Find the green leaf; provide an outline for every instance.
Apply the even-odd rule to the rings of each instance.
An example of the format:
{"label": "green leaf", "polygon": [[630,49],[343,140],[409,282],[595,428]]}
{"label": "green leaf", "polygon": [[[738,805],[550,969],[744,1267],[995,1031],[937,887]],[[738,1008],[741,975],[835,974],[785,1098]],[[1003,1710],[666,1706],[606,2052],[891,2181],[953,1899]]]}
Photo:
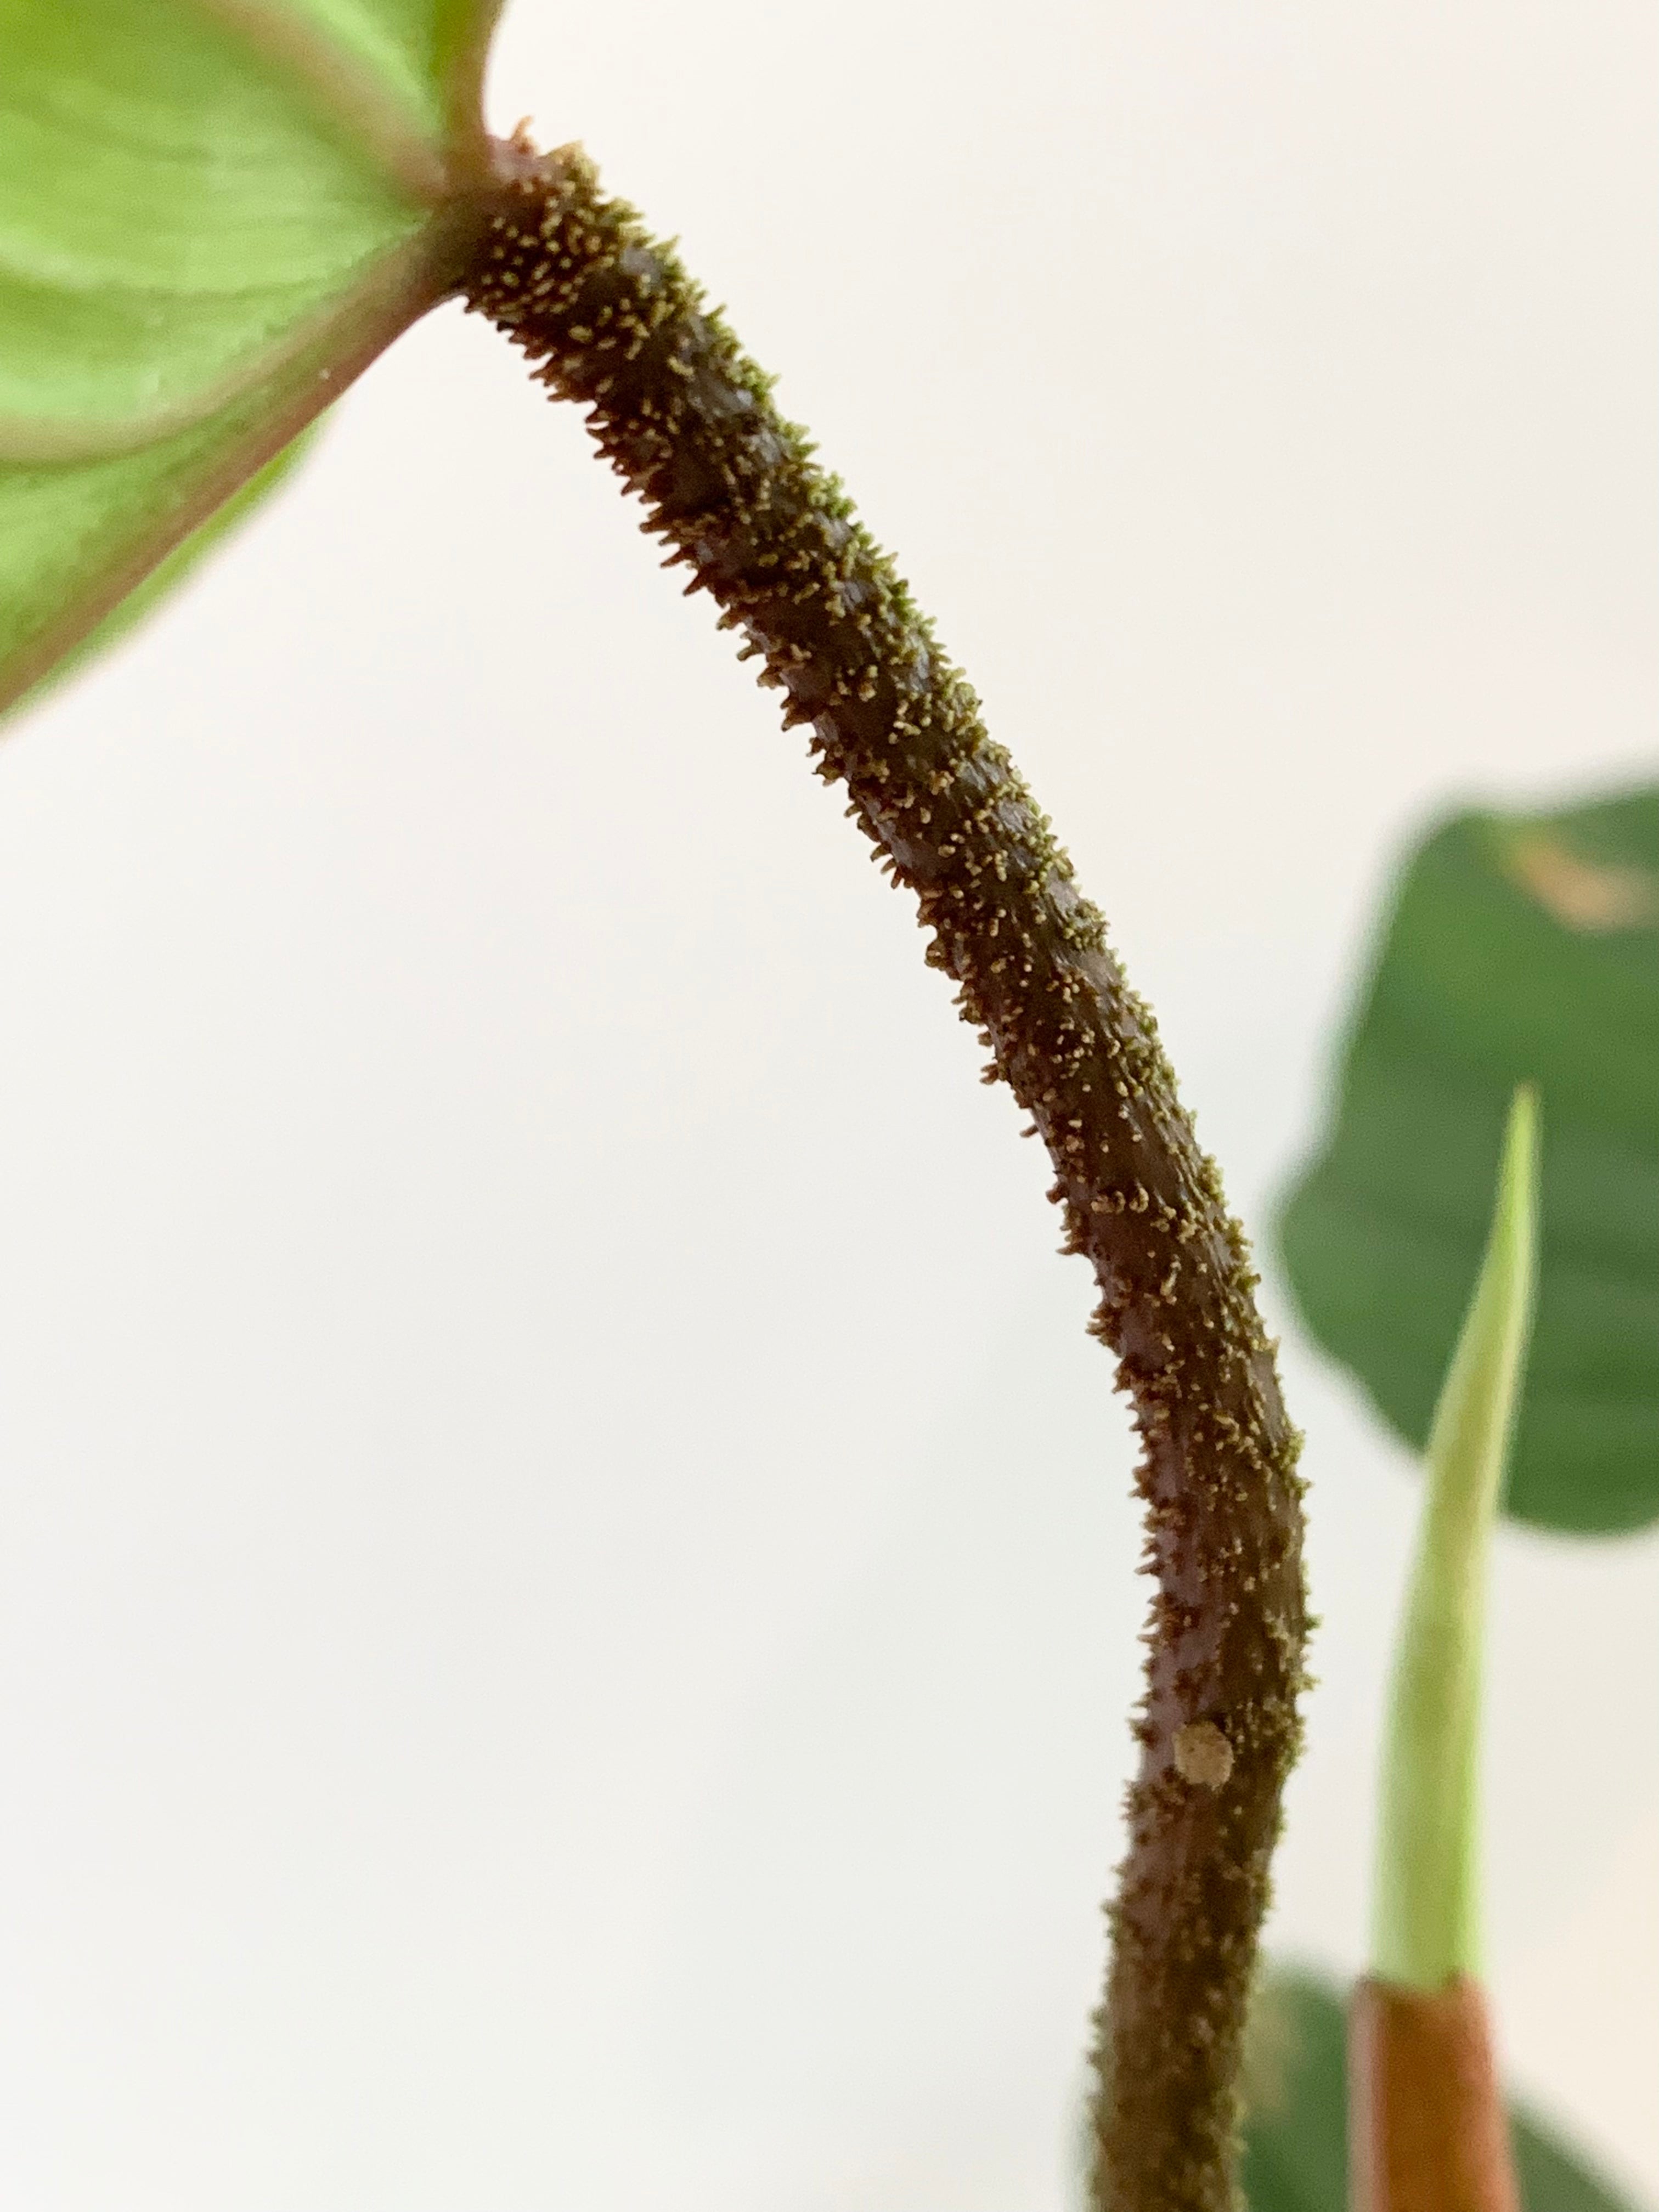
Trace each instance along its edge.
{"label": "green leaf", "polygon": [[227,498],[257,474],[393,337],[449,289],[485,143],[477,102],[483,48],[497,0],[0,0],[0,705],[25,693]]}
{"label": "green leaf", "polygon": [[1486,1564],[1530,1326],[1535,1275],[1538,1202],[1538,1119],[1534,1091],[1521,1086],[1511,1106],[1492,1222],[1481,1271],[1437,1408],[1427,1450],[1427,1488],[1396,1655],[1385,1742],[1379,1835],[1372,1971],[1379,1980],[1432,1993],[1458,1976],[1479,1978],[1478,1747]]}
{"label": "green leaf", "polygon": [[316,425],[297,437],[251,477],[202,524],[176,547],[92,629],[88,632],[16,703],[20,706],[33,702],[42,692],[76,672],[82,665],[118,641],[166,597],[289,475],[318,434]]}
{"label": "green leaf", "polygon": [[1477,1271],[1507,1102],[1517,1081],[1536,1083],[1543,1110],[1543,1209],[1537,1317],[1504,1504],[1517,1518],[1584,1533],[1634,1528],[1659,1517],[1659,791],[1650,788],[1550,816],[1464,814],[1437,830],[1407,866],[1344,1051],[1332,1124],[1319,1156],[1292,1191],[1279,1223],[1280,1249],[1301,1311],[1316,1339],[1358,1376],[1386,1419],[1420,1449]]}
{"label": "green leaf", "polygon": [[[1310,1974],[1281,1972],[1269,1978],[1259,1993],[1253,2014],[1246,2066],[1246,2118],[1242,2182],[1249,2212],[1343,2212],[1347,2202],[1346,2027],[1344,2006],[1332,1988]],[[1523,2212],[1632,2212],[1632,2208],[1559,2136],[1524,2107],[1511,2103],[1511,2130]]]}

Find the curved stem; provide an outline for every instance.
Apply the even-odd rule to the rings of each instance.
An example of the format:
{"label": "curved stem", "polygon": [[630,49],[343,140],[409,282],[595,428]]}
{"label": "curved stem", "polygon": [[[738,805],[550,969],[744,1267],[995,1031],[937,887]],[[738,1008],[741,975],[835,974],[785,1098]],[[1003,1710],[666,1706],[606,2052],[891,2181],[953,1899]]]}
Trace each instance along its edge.
{"label": "curved stem", "polygon": [[579,149],[540,158],[520,142],[499,149],[500,187],[485,240],[464,288],[470,303],[526,351],[554,394],[584,404],[598,447],[647,508],[647,523],[763,663],[760,682],[783,691],[786,725],[809,725],[819,775],[847,786],[849,809],[932,934],[926,957],[958,983],[958,1003],[1049,1148],[1070,1249],[1088,1255],[1102,1292],[1092,1330],[1115,1350],[1145,1449],[1138,1480],[1148,1509],[1148,1567],[1156,1576],[1139,1776],[1128,1798],[1130,1844],[1112,1915],[1113,1954],[1097,2051],[1097,2202],[1138,2212],[1221,2212],[1230,2203],[1242,2029],[1285,1778],[1296,1752],[1304,1614],[1296,1435],[1285,1419],[1244,1240],[1182,1108],[1150,1012],[1129,988],[1048,825],[895,572],[719,319],[708,312],[672,250],[653,241],[629,208],[604,196]]}

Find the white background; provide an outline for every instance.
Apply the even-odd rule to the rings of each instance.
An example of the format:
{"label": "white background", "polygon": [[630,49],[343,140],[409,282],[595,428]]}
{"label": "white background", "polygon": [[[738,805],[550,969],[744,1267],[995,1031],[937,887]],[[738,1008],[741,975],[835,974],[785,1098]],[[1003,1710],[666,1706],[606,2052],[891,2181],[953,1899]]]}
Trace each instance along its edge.
{"label": "white background", "polygon": [[[1008,1095],[988,1091],[912,923],[698,601],[683,602],[583,442],[489,331],[448,310],[405,339],[350,397],[303,477],[183,600],[9,740],[0,776],[0,2197],[48,2212],[1061,2212],[1143,1607],[1124,1419]],[[1598,789],[1654,769],[1659,35],[1648,0],[1033,0],[1021,7],[518,4],[499,49],[495,120],[578,137],[685,251],[903,562],[1106,908],[1237,1200],[1257,1231],[1315,1128],[1331,1035],[1393,857],[1439,809]],[[1659,1545],[1571,1546],[1507,1534],[1497,1563],[1489,1768],[1492,1967],[1512,2072],[1651,2199],[1659,2197]],[[1376,1711],[1413,1498],[1405,1460],[1290,1329],[1285,1358],[1308,1444],[1320,1675],[1279,1869],[1277,1947],[1348,1970],[1362,1959]]]}

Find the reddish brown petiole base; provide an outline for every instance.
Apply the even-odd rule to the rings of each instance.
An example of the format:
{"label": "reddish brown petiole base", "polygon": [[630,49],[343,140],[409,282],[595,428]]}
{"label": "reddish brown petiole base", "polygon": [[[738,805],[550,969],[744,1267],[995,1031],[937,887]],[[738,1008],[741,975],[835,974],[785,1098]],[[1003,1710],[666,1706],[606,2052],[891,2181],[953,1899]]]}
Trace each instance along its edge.
{"label": "reddish brown petiole base", "polygon": [[1368,1979],[1356,1984],[1349,2017],[1350,2212],[1520,2212],[1507,2121],[1493,2058],[1484,1991],[1477,1983],[1461,1978],[1431,1994]]}

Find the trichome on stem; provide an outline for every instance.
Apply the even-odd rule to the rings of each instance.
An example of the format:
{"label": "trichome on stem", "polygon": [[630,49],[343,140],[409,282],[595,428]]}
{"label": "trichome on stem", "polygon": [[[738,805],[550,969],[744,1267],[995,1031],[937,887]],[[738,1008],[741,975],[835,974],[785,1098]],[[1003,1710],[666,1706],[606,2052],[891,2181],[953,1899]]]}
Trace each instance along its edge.
{"label": "trichome on stem", "polygon": [[599,450],[647,507],[647,523],[762,663],[760,682],[783,692],[785,725],[808,725],[819,775],[846,787],[852,815],[931,933],[926,957],[957,983],[957,1003],[1049,1149],[1068,1249],[1091,1259],[1101,1292],[1091,1329],[1115,1351],[1144,1448],[1137,1480],[1147,1509],[1147,1567],[1155,1576],[1139,1773],[1128,1795],[1129,1846],[1111,1912],[1112,1955],[1095,2055],[1095,2201],[1123,2212],[1223,2212],[1232,2203],[1238,2058],[1284,1782],[1295,1754],[1305,1625],[1296,1435],[1285,1418],[1244,1239],[1182,1107],[1150,1011],[1131,990],[1051,829],[887,559],[677,259],[623,204],[606,197],[580,149],[539,156],[520,138],[497,149],[497,179],[463,289],[468,303],[522,348],[552,393],[583,404]]}

